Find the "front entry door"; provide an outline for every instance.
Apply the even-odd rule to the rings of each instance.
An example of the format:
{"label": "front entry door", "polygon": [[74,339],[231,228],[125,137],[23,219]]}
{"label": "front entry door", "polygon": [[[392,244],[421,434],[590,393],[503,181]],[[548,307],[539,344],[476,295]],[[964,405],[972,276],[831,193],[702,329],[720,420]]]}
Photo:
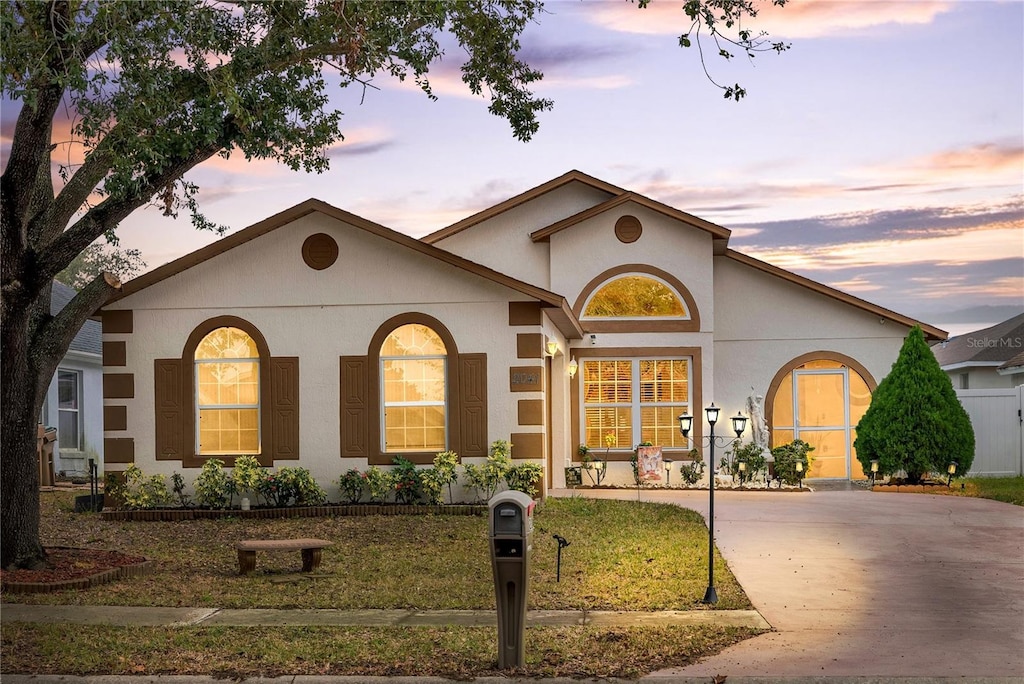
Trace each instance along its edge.
{"label": "front entry door", "polygon": [[813,463],[807,476],[811,478],[850,478],[850,428],[849,383],[848,368],[835,369],[797,370],[793,372],[793,389],[795,425],[795,438],[803,440],[813,447]]}

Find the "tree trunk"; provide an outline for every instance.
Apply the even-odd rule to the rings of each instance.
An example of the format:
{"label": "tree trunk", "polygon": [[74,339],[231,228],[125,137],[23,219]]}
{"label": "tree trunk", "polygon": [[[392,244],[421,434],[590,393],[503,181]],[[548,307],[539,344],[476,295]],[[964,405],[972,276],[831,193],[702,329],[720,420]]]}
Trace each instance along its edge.
{"label": "tree trunk", "polygon": [[3,427],[3,438],[0,444],[0,568],[20,567],[36,569],[45,566],[46,556],[39,539],[39,470],[36,452],[37,426],[42,394],[39,390],[38,372],[30,361],[28,347],[28,311],[23,309],[18,315],[5,317],[2,333],[3,362],[0,383],[0,423]]}

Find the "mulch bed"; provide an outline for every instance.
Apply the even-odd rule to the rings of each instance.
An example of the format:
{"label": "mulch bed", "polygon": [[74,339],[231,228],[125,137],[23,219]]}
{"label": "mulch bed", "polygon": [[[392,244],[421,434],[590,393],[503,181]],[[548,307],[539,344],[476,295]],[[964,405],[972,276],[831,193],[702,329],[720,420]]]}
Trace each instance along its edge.
{"label": "mulch bed", "polygon": [[13,570],[0,570],[0,585],[3,591],[9,593],[37,593],[87,588],[122,578],[144,574],[153,568],[153,563],[144,558],[107,550],[65,547],[46,547],[49,567],[38,570],[19,569]]}

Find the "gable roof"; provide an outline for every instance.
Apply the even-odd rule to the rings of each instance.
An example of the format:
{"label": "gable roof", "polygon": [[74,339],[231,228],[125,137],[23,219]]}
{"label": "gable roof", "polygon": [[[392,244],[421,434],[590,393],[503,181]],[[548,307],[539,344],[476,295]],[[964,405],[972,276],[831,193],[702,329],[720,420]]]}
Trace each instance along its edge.
{"label": "gable roof", "polygon": [[599,204],[531,233],[530,237],[535,242],[546,241],[554,234],[588,219],[603,213],[628,202],[633,202],[659,213],[710,233],[716,242],[721,241],[721,250],[724,250],[731,232],[727,229],[657,201],[631,191],[624,191],[605,202]]}
{"label": "gable roof", "polygon": [[[75,351],[98,355],[102,355],[102,335],[100,321],[89,319],[82,326],[76,334],[69,347],[69,351]],[[56,280],[52,282],[50,309],[50,315],[57,315],[77,294],[75,289]]]}
{"label": "gable roof", "polygon": [[920,326],[927,339],[936,340],[946,340],[948,333],[940,329],[892,311],[831,287],[759,260],[731,249],[726,249],[724,256],[761,271],[809,289],[877,316],[882,319],[892,321],[908,327]]}
{"label": "gable roof", "polygon": [[1021,344],[1024,340],[1024,313],[990,327],[950,338],[945,343],[933,347],[933,352],[941,367],[956,366],[963,367],[973,365],[999,367],[1021,353]]}
{"label": "gable roof", "polygon": [[519,292],[529,298],[538,300],[561,331],[572,339],[579,339],[584,333],[564,297],[522,281],[356,215],[333,206],[320,200],[312,198],[301,203],[146,273],[123,284],[122,289],[108,301],[108,305],[185,271],[218,255],[313,213],[319,213],[346,223],[382,238]]}
{"label": "gable roof", "polygon": [[578,182],[613,196],[625,192],[625,190],[577,170],[572,170],[562,175],[535,187],[439,230],[422,237],[422,241],[428,244],[433,244],[438,241],[456,234],[466,229],[571,183]]}

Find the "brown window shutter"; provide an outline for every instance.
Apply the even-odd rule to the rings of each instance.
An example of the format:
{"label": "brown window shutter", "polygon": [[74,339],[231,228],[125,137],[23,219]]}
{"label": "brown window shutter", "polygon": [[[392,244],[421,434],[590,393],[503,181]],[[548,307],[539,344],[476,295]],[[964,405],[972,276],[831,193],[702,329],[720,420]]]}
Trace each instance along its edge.
{"label": "brown window shutter", "polygon": [[181,359],[155,359],[155,407],[156,415],[155,438],[155,456],[157,460],[182,460],[185,456],[185,403],[183,387],[183,363]]}
{"label": "brown window shutter", "polygon": [[295,357],[272,357],[270,361],[271,387],[270,407],[271,413],[271,431],[270,440],[273,460],[297,460],[299,456],[299,359]]}
{"label": "brown window shutter", "polygon": [[340,394],[341,398],[340,417],[341,458],[368,458],[369,399],[368,394],[368,358],[364,356],[341,356],[340,361]]}
{"label": "brown window shutter", "polygon": [[466,457],[487,456],[487,410],[486,353],[459,354],[459,379],[460,443],[460,456]]}

